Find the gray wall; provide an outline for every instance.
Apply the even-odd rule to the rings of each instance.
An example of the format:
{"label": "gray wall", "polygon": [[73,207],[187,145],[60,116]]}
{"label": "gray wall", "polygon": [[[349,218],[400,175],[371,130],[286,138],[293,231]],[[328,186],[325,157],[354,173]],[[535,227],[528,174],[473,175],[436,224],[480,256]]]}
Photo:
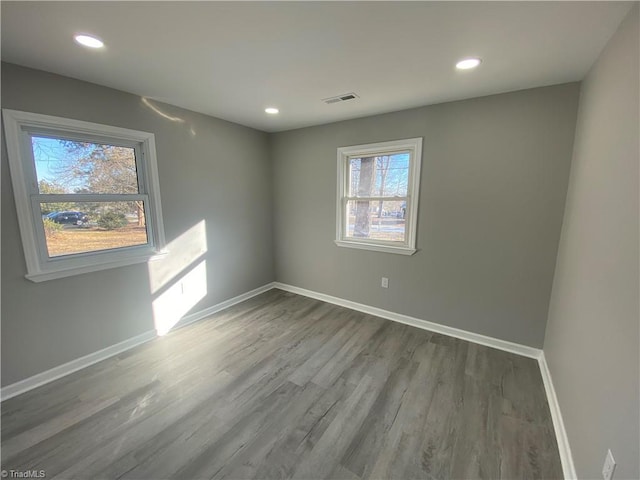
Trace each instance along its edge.
{"label": "gray wall", "polygon": [[639,209],[638,184],[640,151],[638,143],[639,121],[639,57],[638,8],[637,4],[607,46],[585,80],[582,88],[571,173],[544,348],[564,419],[579,478],[599,478],[607,449],[611,448],[618,465],[615,474],[616,479],[640,478],[639,411],[639,272],[638,235]]}
{"label": "gray wall", "polygon": [[[162,111],[183,121],[174,122],[149,109],[138,96],[5,63],[2,72],[2,107],[57,115],[154,132],[156,137],[165,228],[169,242],[205,219],[207,235],[207,296],[191,310],[196,311],[276,279],[283,282],[443,324],[537,347],[542,345],[569,170],[578,97],[578,84],[567,84],[450,103],[270,135],[168,105],[159,105]],[[6,147],[2,147],[2,249],[3,385],[11,383],[152,329],[150,278],[144,264],[36,284],[27,281],[6,159]],[[424,143],[417,254],[405,256],[340,248],[333,243],[335,232],[336,147],[423,135]],[[390,277],[390,289],[380,289],[380,276]]]}
{"label": "gray wall", "polygon": [[[267,134],[234,124],[167,105],[156,104],[166,113],[183,121],[172,121],[159,115],[143,104],[140,97],[88,83],[9,64],[2,64],[2,107],[60,116],[152,132],[156,135],[162,203],[167,240],[171,241],[202,220],[206,221],[207,251],[204,257],[207,268],[207,295],[191,311],[200,310],[274,280],[274,271],[272,250],[270,169]],[[36,284],[24,279],[26,271],[6,157],[6,145],[2,142],[2,283],[2,384],[7,385],[63,363],[153,329],[149,274],[144,264],[87,274]],[[179,265],[180,270],[189,271],[190,265]]]}
{"label": "gray wall", "polygon": [[[535,347],[542,347],[573,144],[579,85],[574,83],[467,100],[280,133],[272,136],[276,277],[278,281],[447,325]],[[417,245],[418,251],[413,257],[336,247],[335,240],[336,154],[337,147],[420,136],[424,137]],[[380,288],[381,276],[389,277],[389,290]]]}

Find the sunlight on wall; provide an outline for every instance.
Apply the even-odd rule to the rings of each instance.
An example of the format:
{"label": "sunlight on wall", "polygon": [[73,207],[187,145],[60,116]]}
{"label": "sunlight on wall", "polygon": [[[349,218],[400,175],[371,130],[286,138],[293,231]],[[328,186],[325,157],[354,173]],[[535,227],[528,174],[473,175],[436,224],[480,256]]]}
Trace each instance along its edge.
{"label": "sunlight on wall", "polygon": [[180,321],[185,314],[203,298],[207,295],[207,284],[206,261],[202,260],[198,265],[174,283],[153,301],[152,307],[153,311],[155,328],[159,336],[165,335]]}
{"label": "sunlight on wall", "polygon": [[165,335],[203,298],[207,295],[207,285],[206,262],[203,257],[207,251],[206,222],[202,220],[171,242],[166,247],[167,255],[148,262],[148,270],[151,293],[153,297],[152,306],[155,328],[158,335]]}
{"label": "sunlight on wall", "polygon": [[151,293],[154,294],[157,292],[207,252],[206,223],[202,220],[168,244],[166,245],[167,255],[150,261],[148,265]]}
{"label": "sunlight on wall", "polygon": [[181,123],[185,122],[184,118],[172,116],[164,112],[158,107],[152,104],[150,100],[146,97],[142,97],[142,101],[146,106],[159,115],[164,118],[171,121]]}
{"label": "sunlight on wall", "polygon": [[[181,123],[185,123],[185,119],[178,117],[170,115],[162,111],[160,108],[153,104],[151,100],[146,97],[141,97],[141,100],[144,105],[160,116],[164,118],[173,122]],[[189,131],[192,136],[197,135],[193,127],[189,125]]]}

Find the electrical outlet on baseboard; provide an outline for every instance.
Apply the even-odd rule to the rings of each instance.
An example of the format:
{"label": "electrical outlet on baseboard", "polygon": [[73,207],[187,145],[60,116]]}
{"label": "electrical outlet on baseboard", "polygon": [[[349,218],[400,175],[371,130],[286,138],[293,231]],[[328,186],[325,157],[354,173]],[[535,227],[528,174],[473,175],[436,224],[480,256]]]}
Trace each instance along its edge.
{"label": "electrical outlet on baseboard", "polygon": [[602,472],[603,478],[605,480],[612,480],[616,464],[614,458],[610,449],[609,449],[606,456]]}

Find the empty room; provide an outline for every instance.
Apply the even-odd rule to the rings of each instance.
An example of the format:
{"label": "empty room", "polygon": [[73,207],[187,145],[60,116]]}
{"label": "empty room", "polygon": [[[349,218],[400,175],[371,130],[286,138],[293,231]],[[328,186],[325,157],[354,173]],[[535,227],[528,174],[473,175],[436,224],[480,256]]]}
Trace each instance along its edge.
{"label": "empty room", "polygon": [[640,479],[640,64],[640,2],[271,2],[78,2],[1,1],[1,477],[59,479],[593,479]]}

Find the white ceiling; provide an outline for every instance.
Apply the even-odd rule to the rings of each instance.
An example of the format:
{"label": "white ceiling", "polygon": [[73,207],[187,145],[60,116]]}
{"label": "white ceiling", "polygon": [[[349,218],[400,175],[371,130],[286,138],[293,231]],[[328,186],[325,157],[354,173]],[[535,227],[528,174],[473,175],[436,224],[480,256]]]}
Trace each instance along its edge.
{"label": "white ceiling", "polygon": [[[232,2],[2,2],[2,60],[65,75],[133,93],[267,131],[278,131],[436,103],[545,85],[581,80],[630,8],[630,2]],[[81,31],[101,36],[107,47],[93,52],[74,44],[72,36]],[[476,71],[458,72],[454,67],[457,60],[467,56],[480,56],[484,61]],[[329,106],[320,99],[355,91],[361,98]],[[274,117],[263,113],[266,106],[277,106],[282,113]]]}

